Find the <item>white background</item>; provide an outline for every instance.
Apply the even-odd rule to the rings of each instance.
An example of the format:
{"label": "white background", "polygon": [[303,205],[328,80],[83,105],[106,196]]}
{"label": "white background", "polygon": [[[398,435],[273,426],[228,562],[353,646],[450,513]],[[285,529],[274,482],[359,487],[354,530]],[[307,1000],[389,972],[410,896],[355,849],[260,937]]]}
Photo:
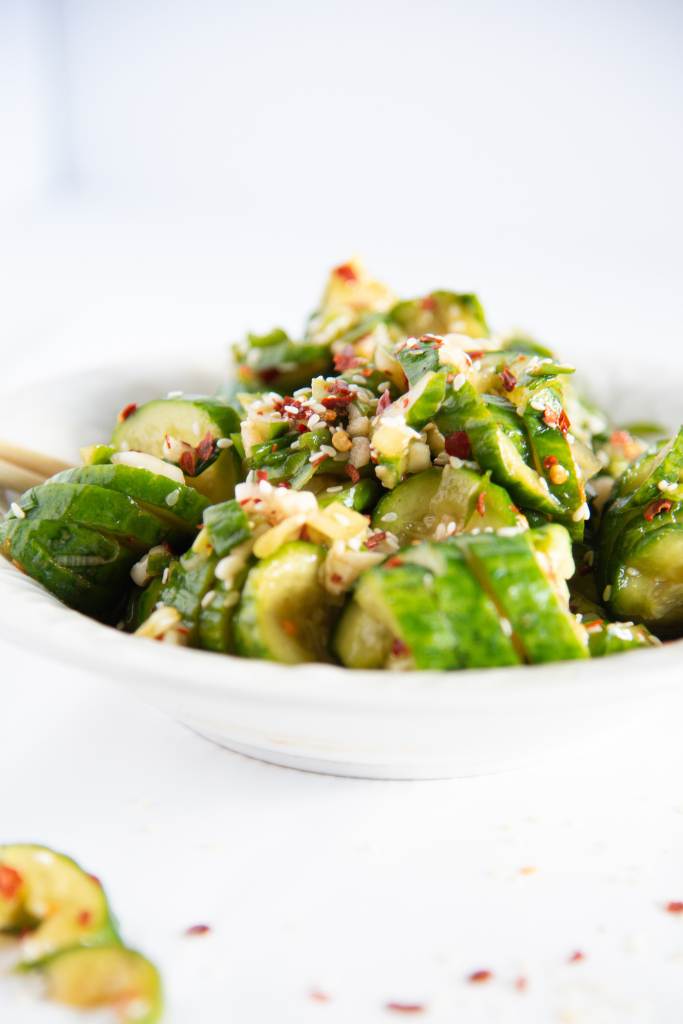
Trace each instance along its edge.
{"label": "white background", "polygon": [[[327,267],[357,251],[405,293],[439,285],[479,289],[496,325],[525,324],[585,364],[598,346],[620,363],[650,357],[653,375],[666,372],[666,349],[681,346],[683,9],[679,3],[381,3],[220,3],[209,0],[0,0],[0,389],[29,374],[47,349],[69,361],[104,361],[112,348],[163,353],[170,345],[201,353],[251,327],[298,326],[314,302]],[[683,898],[680,713],[676,706],[566,760],[495,778],[443,783],[380,784],[318,778],[264,766],[220,751],[103,685],[2,647],[0,735],[0,838],[46,841],[75,854],[107,882],[129,939],[158,959],[168,983],[172,1024],[388,1021],[387,1000],[424,1001],[434,1022],[679,1022],[683,964],[683,921],[662,911],[665,901]],[[0,983],[0,1009],[11,1024],[73,1019],[35,1000],[22,981]],[[480,966],[496,972],[490,984],[472,988],[464,976]],[[211,937],[189,940],[181,931],[200,920],[215,926]],[[313,987],[331,994],[325,1006],[308,999]],[[520,973],[530,978],[523,996],[511,984]],[[565,962],[577,947],[588,955],[581,965]]]}

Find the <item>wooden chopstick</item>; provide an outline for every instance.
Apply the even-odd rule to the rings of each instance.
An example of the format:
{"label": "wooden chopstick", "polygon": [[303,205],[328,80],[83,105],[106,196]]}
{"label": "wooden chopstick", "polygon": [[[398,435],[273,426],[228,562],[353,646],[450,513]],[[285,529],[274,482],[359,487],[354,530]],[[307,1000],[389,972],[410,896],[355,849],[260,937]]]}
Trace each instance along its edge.
{"label": "wooden chopstick", "polygon": [[39,476],[43,480],[70,467],[70,465],[62,460],[0,440],[0,464],[10,463],[19,468]]}
{"label": "wooden chopstick", "polygon": [[45,476],[24,468],[6,460],[0,458],[0,491],[2,489],[21,493],[44,482]]}

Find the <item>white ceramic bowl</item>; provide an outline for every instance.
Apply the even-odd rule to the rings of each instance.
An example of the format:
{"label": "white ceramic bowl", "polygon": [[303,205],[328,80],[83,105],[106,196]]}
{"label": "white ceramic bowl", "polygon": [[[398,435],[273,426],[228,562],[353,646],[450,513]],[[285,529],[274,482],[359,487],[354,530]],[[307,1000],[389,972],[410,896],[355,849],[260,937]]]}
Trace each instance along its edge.
{"label": "white ceramic bowl", "polygon": [[[94,677],[110,677],[196,731],[232,749],[281,765],[335,774],[375,778],[416,779],[460,776],[503,770],[639,715],[644,702],[661,701],[680,689],[683,642],[592,662],[448,673],[353,672],[327,665],[283,666],[156,644],[124,635],[65,608],[31,580],[0,559],[0,633],[9,640],[91,671]],[[0,435],[76,461],[78,445],[106,439],[117,410],[130,401],[142,401],[171,389],[214,390],[217,379],[206,371],[167,359],[162,367],[132,361],[98,369],[49,372],[4,394],[0,406]],[[599,394],[628,419],[648,415],[675,424],[678,407],[675,371],[664,389],[636,367],[625,380],[609,368],[593,368]]]}

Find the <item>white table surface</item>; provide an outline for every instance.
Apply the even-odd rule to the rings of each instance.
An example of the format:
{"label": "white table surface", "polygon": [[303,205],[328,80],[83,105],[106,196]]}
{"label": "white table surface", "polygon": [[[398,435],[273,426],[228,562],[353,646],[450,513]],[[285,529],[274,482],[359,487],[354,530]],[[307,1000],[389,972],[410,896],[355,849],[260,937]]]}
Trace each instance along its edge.
{"label": "white table surface", "polygon": [[[0,645],[0,840],[40,841],[70,853],[104,880],[128,941],[158,961],[167,987],[169,1024],[372,1023],[406,1018],[385,1008],[388,1002],[423,1003],[425,1022],[451,1023],[680,1024],[683,971],[683,916],[665,912],[667,901],[683,899],[683,695],[631,724],[627,731],[531,768],[500,776],[431,783],[379,783],[320,777],[272,767],[216,748],[97,678],[56,666],[5,644]],[[87,230],[72,217],[0,239],[0,269],[8,286],[0,322],[0,346],[9,376],[24,376],[45,350],[58,344],[66,359],[100,357],[111,339],[135,345],[145,331],[175,339],[203,336],[213,343],[224,334],[228,306],[239,331],[258,298],[256,288],[220,293],[220,276],[251,280],[257,244],[240,272],[236,254],[227,253],[224,269],[203,257],[208,276],[199,272],[195,250],[182,258],[162,240],[131,250],[124,226],[97,223],[89,213]],[[54,1024],[82,1019],[40,1000],[24,979],[1,978],[0,1020],[9,1024]],[[648,316],[673,325],[677,296],[672,273],[669,306],[653,301],[668,291],[658,266],[644,284],[643,303],[626,312],[612,338],[636,344]],[[585,349],[608,321],[606,310],[555,309],[551,285],[528,296],[539,326],[586,320]],[[519,304],[503,263],[493,255],[487,290],[500,286],[504,311],[514,318]],[[264,328],[290,286],[286,280],[262,297]],[[576,253],[567,263],[570,289],[583,287],[591,272]],[[478,968],[493,971],[492,980],[475,986],[466,978]],[[207,936],[188,938],[183,930],[199,922],[212,926]],[[330,996],[325,1003],[310,998],[313,990]],[[514,987],[519,977],[529,980],[526,992]],[[301,265],[287,269],[291,280],[302,273]],[[485,246],[473,262],[485,264]],[[577,949],[586,959],[568,962]]]}

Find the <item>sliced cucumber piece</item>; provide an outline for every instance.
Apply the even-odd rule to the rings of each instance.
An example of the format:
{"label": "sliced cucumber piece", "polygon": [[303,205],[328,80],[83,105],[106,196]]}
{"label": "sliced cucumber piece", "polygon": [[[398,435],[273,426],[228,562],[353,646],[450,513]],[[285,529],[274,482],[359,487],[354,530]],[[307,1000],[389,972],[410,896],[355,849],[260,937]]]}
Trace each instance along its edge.
{"label": "sliced cucumber piece", "polygon": [[392,652],[392,645],[395,638],[390,628],[352,599],[346,608],[340,620],[334,636],[334,649],[343,664],[348,668],[367,669],[385,668]]}
{"label": "sliced cucumber piece", "polygon": [[631,623],[613,622],[606,622],[601,619],[585,621],[585,626],[589,641],[589,650],[591,658],[607,656],[634,649],[659,645],[659,640],[650,633],[644,626]]}
{"label": "sliced cucumber piece", "polygon": [[234,633],[233,622],[240,594],[247,572],[246,568],[235,577],[231,583],[227,584],[220,580],[215,580],[211,591],[205,594],[199,612],[197,631],[197,643],[200,648],[220,653],[230,653],[234,648]]}
{"label": "sliced cucumber piece", "polygon": [[178,462],[185,475],[187,484],[214,503],[233,498],[235,484],[241,478],[241,466],[233,447],[218,447],[217,442],[230,439],[230,435],[240,430],[239,416],[233,407],[217,399],[189,396],[151,401],[137,408],[117,425],[112,437],[112,444],[119,450],[140,451],[156,457]]}
{"label": "sliced cucumber piece", "polygon": [[67,470],[52,478],[52,483],[90,484],[123,494],[133,499],[145,510],[157,516],[167,530],[172,530],[180,536],[192,536],[202,519],[203,514],[208,505],[207,499],[193,488],[182,485],[165,477],[146,470],[124,465],[109,465],[97,464]]}
{"label": "sliced cucumber piece", "polygon": [[37,964],[61,951],[75,947],[117,945],[119,940],[101,884],[71,859],[41,846],[28,844],[0,846],[0,931],[20,932],[22,963],[26,966]]}
{"label": "sliced cucumber piece", "polygon": [[473,571],[496,605],[501,615],[507,619],[526,660],[533,663],[584,658],[588,656],[587,639],[584,631],[560,595],[547,568],[542,569],[533,541],[533,530],[523,534],[501,537],[495,534],[482,534],[476,537],[464,535],[458,540]]}
{"label": "sliced cucumber piece", "polygon": [[104,948],[70,950],[55,957],[46,964],[45,971],[49,997],[58,1002],[84,1009],[107,1007],[114,1009],[121,1024],[154,1024],[161,1019],[163,1007],[162,987],[159,973],[152,963],[139,953],[120,946],[109,946]]}
{"label": "sliced cucumber piece", "polygon": [[390,321],[398,327],[405,335],[417,337],[427,334],[443,335],[450,333],[464,334],[474,338],[487,338],[489,333],[483,308],[476,295],[442,290],[437,290],[419,299],[401,301],[392,308],[389,315]]}
{"label": "sliced cucumber piece", "polygon": [[491,482],[488,475],[483,476],[469,469],[446,466],[443,470],[432,468],[407,479],[382,498],[376,507],[372,522],[374,528],[387,529],[396,535],[401,545],[420,539],[443,539],[455,531],[519,526],[524,529],[525,524],[506,491]]}
{"label": "sliced cucumber piece", "polygon": [[334,502],[339,502],[355,511],[364,512],[370,509],[375,505],[383,490],[377,481],[371,478],[360,479],[356,484],[351,483],[344,485],[331,484],[316,494],[319,506],[323,508]]}
{"label": "sliced cucumber piece", "polygon": [[331,352],[328,344],[294,341],[279,327],[264,335],[248,334],[245,344],[234,345],[233,350],[237,364],[237,379],[242,388],[252,391],[274,390],[282,394],[290,394],[293,390],[309,384],[312,378],[329,371],[331,364]]}
{"label": "sliced cucumber piece", "polygon": [[[562,514],[562,508],[559,502],[550,492],[545,480],[533,469],[525,463],[515,444],[506,434],[486,402],[469,381],[465,381],[449,398],[449,425],[467,434],[474,457],[482,468],[490,471],[495,482],[506,488],[518,504],[552,515]],[[439,427],[439,417],[435,420]]]}
{"label": "sliced cucumber piece", "polygon": [[235,499],[213,506],[205,510],[203,520],[211,546],[216,555],[221,558],[229,554],[232,550],[251,536],[251,531],[246,513]]}
{"label": "sliced cucumber piece", "polygon": [[329,660],[328,641],[332,620],[332,609],[329,598],[320,581],[320,573],[325,554],[324,548],[301,541],[294,541],[284,545],[275,553],[252,567],[247,577],[234,621],[236,651],[244,656],[262,658],[291,664],[305,662]]}

